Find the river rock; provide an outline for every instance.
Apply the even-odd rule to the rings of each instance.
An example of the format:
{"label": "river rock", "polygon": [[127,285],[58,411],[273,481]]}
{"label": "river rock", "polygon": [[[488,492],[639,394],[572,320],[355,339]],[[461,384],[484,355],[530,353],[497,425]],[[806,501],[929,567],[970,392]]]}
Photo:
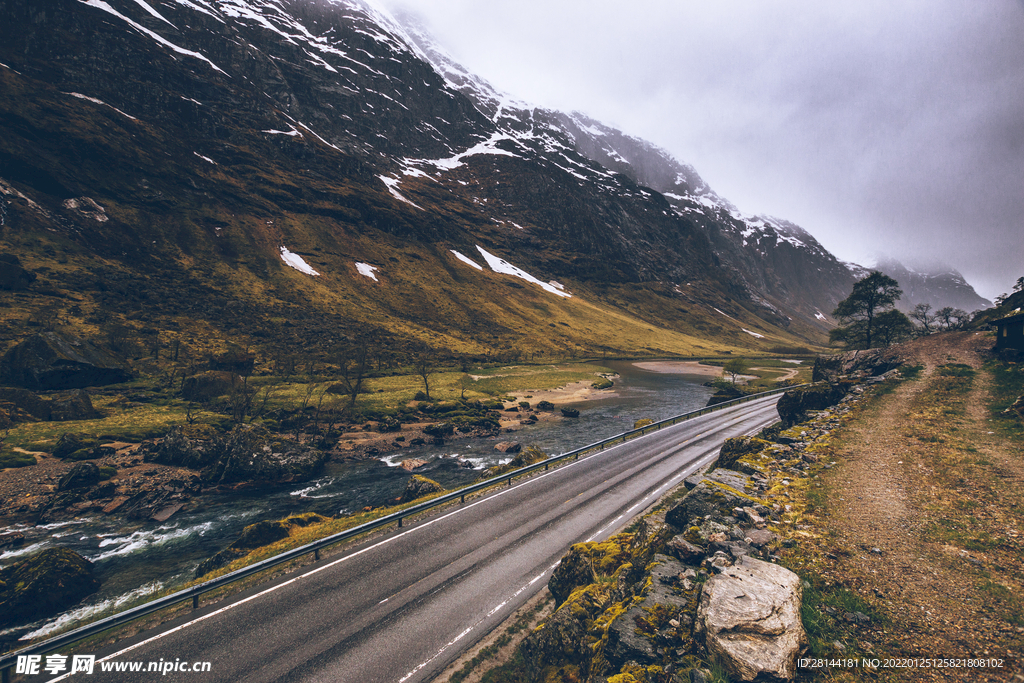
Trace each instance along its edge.
{"label": "river rock", "polygon": [[64,491],[91,486],[99,482],[101,475],[99,468],[95,463],[86,461],[77,463],[63,476],[59,480],[57,486],[57,491]]}
{"label": "river rock", "polygon": [[428,464],[428,461],[421,459],[414,459],[410,458],[402,461],[399,465],[401,468],[407,471],[410,471],[422,466]]}
{"label": "river rock", "polygon": [[581,412],[577,409],[569,407],[564,407],[560,409],[560,410],[563,417],[574,418],[578,418]]}
{"label": "river rock", "polygon": [[551,401],[541,400],[536,405],[536,410],[541,411],[550,412],[555,409],[555,405]]}
{"label": "river rock", "polygon": [[30,622],[35,619],[51,616],[67,609],[98,589],[101,582],[93,576],[93,563],[68,548],[49,548],[0,570],[0,626]]}
{"label": "river rock", "polygon": [[180,429],[173,429],[163,440],[146,444],[140,449],[145,461],[200,470],[203,479],[207,484],[219,485],[245,483],[266,484],[305,480],[316,474],[322,467],[328,456],[326,451],[272,434],[264,428],[252,425],[239,425],[227,435],[215,435],[209,438],[190,438]]}
{"label": "river rock", "polygon": [[507,441],[505,442],[501,442],[495,445],[495,450],[504,453],[518,453],[522,450],[522,446],[519,442]]}
{"label": "river rock", "polygon": [[29,337],[9,350],[0,361],[0,383],[35,390],[53,390],[74,389],[125,382],[131,379],[132,375],[126,364],[88,341],[69,334],[47,331]]}
{"label": "river rock", "polygon": [[724,568],[705,583],[700,599],[696,629],[698,636],[703,638],[709,654],[718,658],[730,676],[741,681],[752,681],[759,678],[791,680],[796,673],[796,658],[808,642],[800,620],[801,582],[796,574],[779,566],[744,555],[733,566]]}
{"label": "river rock", "polygon": [[427,434],[436,438],[441,438],[452,435],[454,432],[454,425],[447,422],[442,422],[434,424],[428,425],[421,430]]}
{"label": "river rock", "polygon": [[445,490],[441,485],[434,481],[419,475],[414,475],[407,484],[406,488],[399,500],[400,503],[410,502],[419,498],[433,493],[442,492]]}

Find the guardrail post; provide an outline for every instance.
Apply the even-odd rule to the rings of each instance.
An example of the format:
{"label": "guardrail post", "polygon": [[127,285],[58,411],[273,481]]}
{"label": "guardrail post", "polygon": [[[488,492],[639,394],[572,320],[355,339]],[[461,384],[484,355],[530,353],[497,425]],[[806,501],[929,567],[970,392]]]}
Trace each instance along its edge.
{"label": "guardrail post", "polygon": [[10,683],[10,667],[7,667],[2,670],[2,683]]}
{"label": "guardrail post", "polygon": [[198,609],[199,605],[199,594],[194,594],[192,600],[192,606],[193,610]]}
{"label": "guardrail post", "polygon": [[315,561],[319,561],[321,558],[319,549],[315,549],[314,552],[314,557]]}
{"label": "guardrail post", "polygon": [[461,504],[464,504],[465,502],[465,497],[464,493],[461,497]]}
{"label": "guardrail post", "polygon": [[403,519],[404,518],[400,517],[398,519],[398,525],[397,523],[398,528],[402,528],[403,526]]}
{"label": "guardrail post", "polygon": [[512,484],[512,479],[511,475],[508,479],[508,485],[511,486]]}

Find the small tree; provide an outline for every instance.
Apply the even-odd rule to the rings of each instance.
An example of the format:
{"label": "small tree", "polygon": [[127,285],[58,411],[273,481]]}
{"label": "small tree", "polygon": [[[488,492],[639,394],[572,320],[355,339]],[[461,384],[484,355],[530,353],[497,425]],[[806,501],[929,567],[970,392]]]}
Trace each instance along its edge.
{"label": "small tree", "polygon": [[908,316],[918,323],[922,334],[926,335],[931,334],[935,331],[933,327],[936,320],[935,316],[930,313],[932,306],[927,303],[921,303],[916,305],[914,309]]}
{"label": "small tree", "polygon": [[340,362],[340,383],[345,393],[349,398],[347,410],[351,411],[355,406],[368,366],[369,351],[365,345],[360,347],[350,356],[342,358]]}
{"label": "small tree", "polygon": [[[877,317],[892,308],[903,293],[897,281],[878,271],[872,271],[868,276],[855,283],[851,295],[840,303],[833,312],[833,316],[840,322],[840,326],[830,332],[830,341],[842,343],[855,349],[870,349],[879,344]],[[892,315],[885,321],[892,323]]]}
{"label": "small tree", "polygon": [[969,314],[962,309],[947,306],[940,309],[936,312],[936,318],[945,330],[953,330],[962,329],[970,319]]}
{"label": "small tree", "polygon": [[425,354],[418,357],[415,365],[417,374],[422,378],[424,385],[424,394],[427,400],[430,400],[429,383],[430,374],[432,374],[433,368],[429,357]]}
{"label": "small tree", "polygon": [[881,346],[887,346],[907,340],[913,336],[914,327],[909,318],[899,310],[892,309],[878,314],[875,320],[876,328],[876,338]]}
{"label": "small tree", "polygon": [[743,374],[747,369],[747,363],[742,359],[736,358],[730,360],[724,365],[723,370],[730,375],[732,384],[735,385],[737,376]]}

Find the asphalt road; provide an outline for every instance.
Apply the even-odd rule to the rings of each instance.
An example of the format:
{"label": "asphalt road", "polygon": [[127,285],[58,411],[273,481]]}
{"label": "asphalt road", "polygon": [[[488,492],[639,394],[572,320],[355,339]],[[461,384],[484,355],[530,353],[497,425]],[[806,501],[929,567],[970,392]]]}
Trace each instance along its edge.
{"label": "asphalt road", "polygon": [[[538,591],[570,544],[609,537],[673,485],[715,456],[725,438],[753,432],[776,419],[774,396],[680,423],[518,482],[512,486],[403,527],[276,580],[99,652],[93,675],[76,674],[66,680],[238,682],[289,681],[416,683],[429,680]],[[209,662],[209,672],[145,672],[149,664]],[[142,662],[142,673],[99,671],[108,663]]]}

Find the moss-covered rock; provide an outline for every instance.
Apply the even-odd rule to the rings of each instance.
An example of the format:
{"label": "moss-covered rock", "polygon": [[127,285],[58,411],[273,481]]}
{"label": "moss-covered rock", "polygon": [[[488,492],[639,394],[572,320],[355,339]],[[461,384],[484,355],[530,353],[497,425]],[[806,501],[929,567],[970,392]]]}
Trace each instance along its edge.
{"label": "moss-covered rock", "polygon": [[287,538],[295,528],[301,528],[329,521],[329,517],[310,512],[291,516],[283,520],[264,520],[245,527],[241,535],[231,545],[199,564],[194,574],[197,578],[228,564],[237,559],[244,557],[254,550]]}
{"label": "moss-covered rock", "polygon": [[413,475],[410,479],[400,499],[400,503],[410,502],[427,495],[445,491],[444,487],[435,481],[419,475]]}
{"label": "moss-covered rock", "polygon": [[52,452],[53,457],[64,458],[77,451],[98,446],[99,442],[97,439],[70,432],[66,432],[60,436]]}
{"label": "moss-covered rock", "polygon": [[769,447],[771,443],[759,438],[748,436],[731,438],[726,439],[721,449],[717,464],[718,467],[729,469],[733,469],[737,461],[748,455],[759,452],[765,448]]}
{"label": "moss-covered rock", "polygon": [[562,604],[576,588],[596,582],[596,577],[593,565],[593,559],[586,544],[578,544],[571,547],[568,553],[562,559],[559,565],[554,571],[548,583],[548,587],[555,599],[557,604]]}
{"label": "moss-covered rock", "polygon": [[0,626],[24,623],[37,619],[54,615],[74,605],[99,588],[100,582],[93,574],[92,562],[71,550],[59,547],[46,549],[26,559],[0,570]]}

